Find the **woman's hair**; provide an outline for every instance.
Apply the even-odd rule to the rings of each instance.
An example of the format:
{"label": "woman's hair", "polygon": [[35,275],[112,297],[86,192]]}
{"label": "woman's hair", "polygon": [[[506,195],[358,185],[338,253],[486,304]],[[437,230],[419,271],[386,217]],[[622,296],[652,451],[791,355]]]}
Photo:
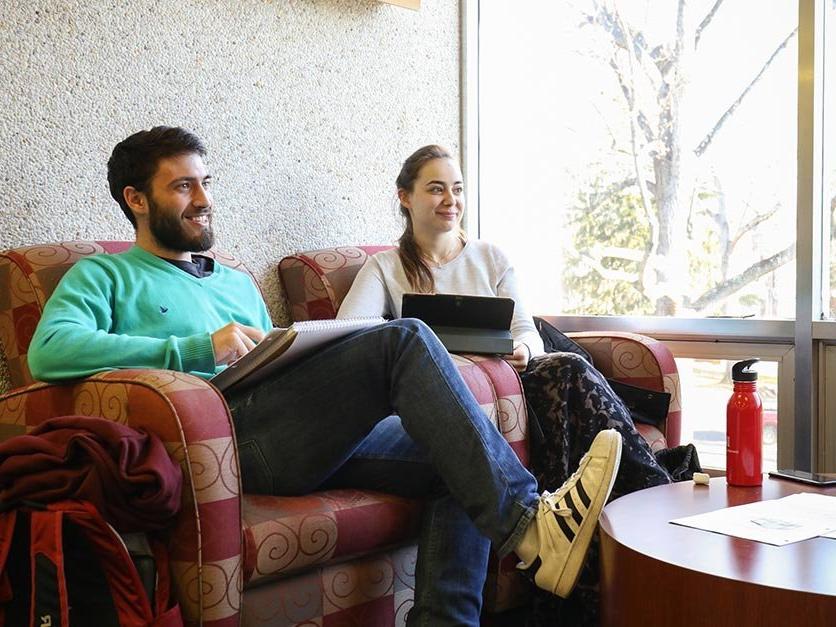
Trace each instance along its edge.
{"label": "woman's hair", "polygon": [[[398,200],[399,210],[405,222],[404,231],[398,240],[399,248],[399,255],[408,281],[411,287],[417,291],[427,293],[433,292],[435,287],[432,271],[423,258],[415,239],[412,221],[409,210]],[[438,145],[427,145],[417,150],[406,159],[396,180],[397,189],[412,192],[420,171],[426,163],[435,159],[453,159],[451,153],[443,147]],[[459,237],[464,241],[465,237],[464,232],[460,230]]]}

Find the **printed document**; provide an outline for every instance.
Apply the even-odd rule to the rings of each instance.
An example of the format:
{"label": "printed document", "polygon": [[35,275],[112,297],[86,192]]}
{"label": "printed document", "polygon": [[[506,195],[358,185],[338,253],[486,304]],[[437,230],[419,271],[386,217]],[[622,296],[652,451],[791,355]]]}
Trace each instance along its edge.
{"label": "printed document", "polygon": [[781,546],[819,536],[836,537],[836,497],[810,493],[798,493],[779,499],[762,501],[672,520],[671,523],[775,545]]}

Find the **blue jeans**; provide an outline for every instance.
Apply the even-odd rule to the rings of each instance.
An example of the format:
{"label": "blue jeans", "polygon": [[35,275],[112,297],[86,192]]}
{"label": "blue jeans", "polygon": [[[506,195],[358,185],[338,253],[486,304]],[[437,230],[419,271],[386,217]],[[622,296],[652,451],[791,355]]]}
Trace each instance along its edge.
{"label": "blue jeans", "polygon": [[300,496],[322,488],[345,487],[382,490],[405,496],[428,498],[420,534],[414,606],[408,617],[408,625],[478,625],[490,541],[502,557],[515,547],[534,514],[538,494],[536,481],[484,414],[435,335],[419,320],[401,319],[350,336],[252,388],[229,395],[228,400],[235,424],[245,492]]}

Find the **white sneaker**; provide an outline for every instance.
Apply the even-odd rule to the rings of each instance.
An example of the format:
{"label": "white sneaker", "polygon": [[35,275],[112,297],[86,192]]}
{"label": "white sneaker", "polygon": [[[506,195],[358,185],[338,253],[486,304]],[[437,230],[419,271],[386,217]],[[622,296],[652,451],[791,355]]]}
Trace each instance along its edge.
{"label": "white sneaker", "polygon": [[567,597],[575,586],[602,509],[610,494],[619,466],[623,439],[617,431],[610,429],[598,433],[588,451],[581,459],[577,471],[554,493],[545,492],[541,495],[535,517],[515,551],[523,561],[517,566],[521,569],[533,569],[535,585],[562,597]]}

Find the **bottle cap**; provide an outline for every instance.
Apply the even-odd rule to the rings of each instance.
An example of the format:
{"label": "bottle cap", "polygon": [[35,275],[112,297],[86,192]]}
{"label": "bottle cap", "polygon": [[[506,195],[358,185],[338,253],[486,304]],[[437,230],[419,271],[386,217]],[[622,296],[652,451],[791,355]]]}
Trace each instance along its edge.
{"label": "bottle cap", "polygon": [[732,368],[732,380],[736,382],[750,382],[757,381],[758,377],[758,373],[752,369],[753,364],[754,364],[760,360],[756,358],[736,362]]}

